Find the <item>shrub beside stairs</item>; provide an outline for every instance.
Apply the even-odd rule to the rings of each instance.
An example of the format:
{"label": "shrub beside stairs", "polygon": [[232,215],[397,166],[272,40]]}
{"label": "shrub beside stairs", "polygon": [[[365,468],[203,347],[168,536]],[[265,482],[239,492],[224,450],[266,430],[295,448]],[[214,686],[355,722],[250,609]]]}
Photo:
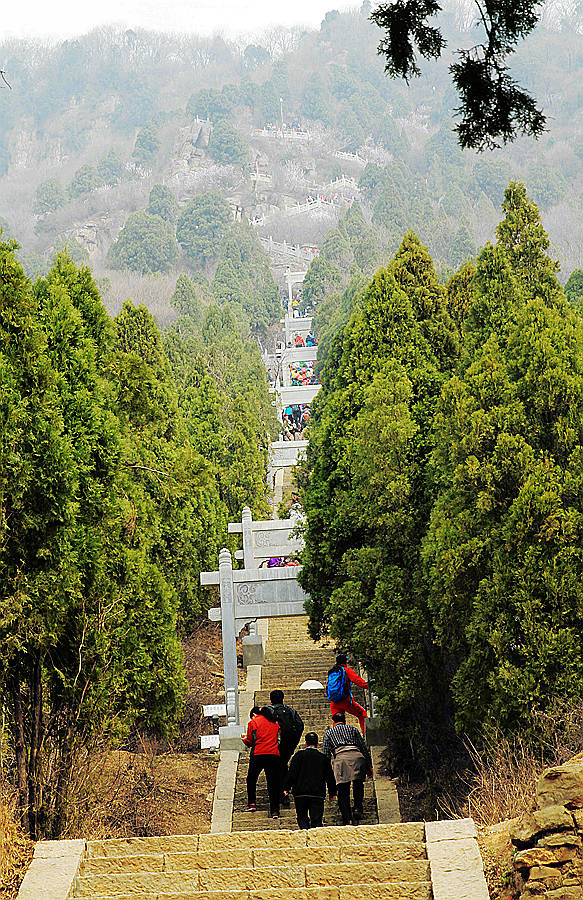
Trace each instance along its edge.
{"label": "shrub beside stairs", "polygon": [[89,842],[74,896],[78,900],[214,900],[385,900],[432,900],[428,861],[425,850],[423,822],[391,825],[333,827],[303,831],[260,831]]}

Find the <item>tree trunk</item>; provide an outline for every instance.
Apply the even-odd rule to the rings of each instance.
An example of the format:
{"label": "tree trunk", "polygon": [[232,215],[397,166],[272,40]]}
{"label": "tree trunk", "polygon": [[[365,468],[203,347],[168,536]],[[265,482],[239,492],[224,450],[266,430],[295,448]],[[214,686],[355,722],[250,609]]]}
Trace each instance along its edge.
{"label": "tree trunk", "polygon": [[31,724],[28,779],[29,793],[29,829],[31,838],[36,841],[42,836],[39,832],[42,825],[40,780],[41,774],[41,749],[43,734],[42,681],[42,660],[40,649],[36,656],[31,681]]}
{"label": "tree trunk", "polygon": [[16,674],[9,677],[9,690],[12,702],[13,715],[11,725],[13,736],[16,760],[16,771],[19,802],[19,813],[21,822],[24,827],[28,826],[27,817],[28,804],[27,785],[27,763],[23,705],[22,703],[20,679]]}
{"label": "tree trunk", "polygon": [[69,727],[59,749],[59,757],[58,774],[54,798],[54,807],[50,831],[50,838],[60,839],[67,823],[68,813],[68,807],[71,776],[75,755],[73,751],[74,740],[73,735],[73,728]]}

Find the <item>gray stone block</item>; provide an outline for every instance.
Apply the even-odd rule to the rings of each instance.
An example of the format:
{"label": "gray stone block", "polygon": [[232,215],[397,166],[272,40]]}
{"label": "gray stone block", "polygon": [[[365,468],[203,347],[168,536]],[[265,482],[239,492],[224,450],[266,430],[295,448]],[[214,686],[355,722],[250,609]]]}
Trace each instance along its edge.
{"label": "gray stone block", "polygon": [[242,638],[243,658],[243,667],[247,668],[252,665],[262,665],[264,660],[264,646],[263,637],[258,634],[253,635],[247,635]]}
{"label": "gray stone block", "polygon": [[241,739],[241,734],[246,730],[240,725],[227,725],[219,728],[220,744],[221,751],[226,750],[233,750],[241,752],[245,751],[247,749]]}

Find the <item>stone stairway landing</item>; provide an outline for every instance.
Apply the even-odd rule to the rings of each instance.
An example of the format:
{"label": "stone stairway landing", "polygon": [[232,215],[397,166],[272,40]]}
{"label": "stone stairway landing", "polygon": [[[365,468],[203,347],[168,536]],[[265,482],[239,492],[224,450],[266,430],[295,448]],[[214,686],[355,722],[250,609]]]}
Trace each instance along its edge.
{"label": "stone stairway landing", "polygon": [[263,831],[101,841],[91,842],[72,896],[77,900],[295,900],[412,900],[432,900],[423,823],[316,829],[309,831]]}

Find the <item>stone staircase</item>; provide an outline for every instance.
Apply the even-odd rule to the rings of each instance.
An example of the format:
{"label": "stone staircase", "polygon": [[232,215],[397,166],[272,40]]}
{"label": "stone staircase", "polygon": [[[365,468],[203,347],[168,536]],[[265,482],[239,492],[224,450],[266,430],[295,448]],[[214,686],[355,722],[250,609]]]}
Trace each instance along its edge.
{"label": "stone staircase", "polygon": [[[323,644],[315,644],[307,633],[307,617],[270,618],[266,654],[261,676],[261,690],[255,693],[255,703],[260,706],[269,704],[269,692],[279,687],[284,693],[284,702],[297,710],[305,724],[305,732],[315,731],[319,736],[321,746],[323,733],[331,725],[330,704],[324,689],[301,690],[300,685],[308,679],[314,679],[325,685],[327,672],[334,663],[335,655],[333,649]],[[280,820],[268,818],[268,798],[264,774],[260,775],[257,790],[257,812],[246,812],[246,778],[249,758],[247,752],[239,757],[235,787],[232,824],[233,831],[268,830],[279,830],[297,827],[293,800],[290,809],[281,808]],[[373,781],[366,781],[363,824],[376,824],[378,820]],[[324,825],[340,825],[341,819],[336,801],[327,799],[324,812]],[[360,704],[365,704],[364,691],[357,689],[353,693]],[[241,719],[246,721],[249,710],[241,709]],[[356,719],[348,717],[348,721],[358,724]]]}
{"label": "stone staircase", "polygon": [[88,842],[86,856],[72,896],[78,900],[202,900],[386,900],[431,900],[432,895],[422,822],[392,825],[332,827],[305,831],[261,831]]}

